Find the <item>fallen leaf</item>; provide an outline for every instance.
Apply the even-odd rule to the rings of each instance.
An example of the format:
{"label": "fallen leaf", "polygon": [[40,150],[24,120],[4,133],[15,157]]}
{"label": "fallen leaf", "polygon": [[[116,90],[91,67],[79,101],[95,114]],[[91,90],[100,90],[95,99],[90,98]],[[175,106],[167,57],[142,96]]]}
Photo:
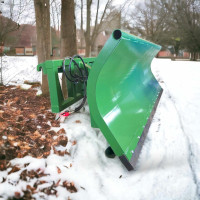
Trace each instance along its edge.
{"label": "fallen leaf", "polygon": [[57,169],[58,174],[62,173],[61,172],[61,170],[58,166]]}
{"label": "fallen leaf", "polygon": [[60,185],[59,184],[61,180],[60,178],[55,185],[56,187]]}
{"label": "fallen leaf", "polygon": [[56,133],[59,134],[65,134],[66,133],[63,127],[62,129],[61,129]]}
{"label": "fallen leaf", "polygon": [[30,114],[29,117],[33,119],[37,118],[35,117],[37,116],[33,113],[34,114]]}
{"label": "fallen leaf", "polygon": [[59,145],[63,146],[64,148],[66,146],[68,142],[67,137],[65,140],[61,140],[59,141]]}
{"label": "fallen leaf", "polygon": [[73,141],[72,144],[72,145],[76,145],[77,143],[77,141]]}
{"label": "fallen leaf", "polygon": [[15,198],[19,199],[21,195],[20,196],[20,192],[15,192]]}
{"label": "fallen leaf", "polygon": [[11,171],[8,172],[8,174],[10,174],[16,172],[20,170],[20,168],[16,166],[12,167]]}

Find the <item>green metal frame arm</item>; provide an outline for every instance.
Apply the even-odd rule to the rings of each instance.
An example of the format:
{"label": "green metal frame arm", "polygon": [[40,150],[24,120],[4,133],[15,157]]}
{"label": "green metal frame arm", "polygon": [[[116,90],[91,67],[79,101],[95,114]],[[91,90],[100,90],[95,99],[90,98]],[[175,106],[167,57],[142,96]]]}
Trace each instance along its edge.
{"label": "green metal frame arm", "polygon": [[[62,68],[63,60],[48,60],[44,62],[37,65],[37,71],[41,71],[42,70],[44,74],[47,74],[49,87],[50,94],[51,106],[52,112],[57,113],[63,110],[71,105],[75,103],[82,98],[83,98],[83,87],[80,83],[76,85],[67,80],[67,82],[68,98],[66,99],[65,100],[63,96],[58,74],[63,72]],[[83,60],[87,65],[92,67],[93,62],[94,64],[95,58],[84,58]],[[76,60],[80,67],[83,67],[79,59],[74,59]],[[69,60],[66,60],[65,65],[66,66],[70,65],[69,64]],[[72,70],[76,70],[73,64],[72,66]]]}

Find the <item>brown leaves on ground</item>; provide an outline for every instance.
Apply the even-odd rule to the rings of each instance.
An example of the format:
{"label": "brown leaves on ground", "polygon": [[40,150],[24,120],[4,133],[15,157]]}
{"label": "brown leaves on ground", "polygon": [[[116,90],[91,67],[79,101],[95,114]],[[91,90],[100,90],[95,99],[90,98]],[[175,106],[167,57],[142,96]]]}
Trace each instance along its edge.
{"label": "brown leaves on ground", "polygon": [[[45,176],[48,176],[48,174],[45,174],[41,169],[35,170],[37,171],[31,170],[32,171],[23,170],[20,175],[20,180],[27,181],[28,181],[31,179],[38,178],[38,180],[32,186],[28,184],[26,187],[26,190],[23,190],[23,197],[20,192],[15,192],[15,194],[12,200],[17,199],[25,200],[34,199],[36,199],[31,196],[34,194],[39,192],[48,195],[53,195],[57,196],[54,198],[58,197],[57,190],[55,189],[59,186],[61,186],[65,188],[71,193],[75,193],[77,192],[77,188],[75,186],[73,182],[61,181],[61,179],[60,179],[57,181],[50,184],[50,186],[43,187],[39,187],[43,185],[43,184],[47,184],[47,181],[39,179]],[[57,167],[58,171],[58,173],[61,173],[61,171],[59,167]],[[13,168],[15,168],[14,166]]]}
{"label": "brown leaves on ground", "polygon": [[13,168],[7,173],[10,174],[16,172],[20,170],[20,168],[16,166],[11,167]]}
{"label": "brown leaves on ground", "polygon": [[77,191],[76,187],[75,187],[73,182],[69,183],[66,181],[64,181],[63,184],[64,187],[72,193],[77,192]]}
{"label": "brown leaves on ground", "polygon": [[[68,140],[64,128],[57,131],[51,130],[51,127],[60,127],[60,122],[55,120],[55,114],[51,113],[50,108],[50,100],[46,97],[36,95],[37,91],[33,89],[23,90],[18,87],[10,86],[0,86],[0,170],[5,170],[10,167],[11,169],[8,174],[14,173],[20,170],[17,166],[10,166],[9,160],[16,158],[21,158],[28,155],[38,158],[46,158],[50,153],[51,149],[57,154],[61,156],[68,154],[67,150],[63,151],[58,151],[55,147],[60,145],[66,147]],[[77,190],[73,183],[62,182],[64,183],[56,182],[58,183],[53,183],[51,187],[44,188],[42,192],[46,193],[48,195],[56,195],[57,191],[54,189],[59,185],[61,185],[71,192],[76,192]],[[33,187],[28,185],[26,191],[23,191],[24,195],[23,198],[21,197],[19,192],[16,192],[14,199],[32,199],[32,195],[36,192],[38,185],[43,184],[43,183],[37,181]],[[33,178],[39,178],[48,175],[41,171],[31,171],[23,170],[20,175],[20,179],[26,181]],[[57,167],[58,173],[61,173],[61,169]]]}
{"label": "brown leaves on ground", "polygon": [[50,130],[51,126],[60,127],[59,121],[55,121],[55,114],[50,112],[50,103],[48,97],[36,96],[36,90],[32,89],[24,90],[10,86],[6,87],[1,85],[0,90],[0,153],[0,170],[5,170],[7,164],[9,160],[16,158],[20,158],[29,155],[38,158],[46,158],[50,153],[51,147],[55,152],[56,154],[61,155],[68,154],[68,152],[64,152],[56,151],[55,146],[61,145],[65,147],[67,145],[68,139],[65,135],[65,130],[61,129],[57,132]]}
{"label": "brown leaves on ground", "polygon": [[43,177],[48,175],[49,174],[45,174],[44,171],[43,171],[39,169],[35,171],[34,170],[28,171],[25,169],[25,170],[21,172],[20,177],[20,179],[26,181],[30,179]]}

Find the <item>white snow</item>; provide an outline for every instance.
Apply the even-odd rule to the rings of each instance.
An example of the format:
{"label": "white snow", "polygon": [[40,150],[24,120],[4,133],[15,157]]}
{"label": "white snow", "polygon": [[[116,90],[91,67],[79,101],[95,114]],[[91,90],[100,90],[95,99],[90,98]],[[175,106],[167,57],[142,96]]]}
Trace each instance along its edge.
{"label": "white snow", "polygon": [[22,84],[25,82],[23,81],[37,82],[41,82],[41,73],[38,73],[36,67],[38,63],[37,58],[36,56],[4,56],[2,57],[3,73],[3,83],[6,85],[15,85]]}
{"label": "white snow", "polygon": [[22,89],[27,90],[31,88],[31,85],[27,84],[21,84],[20,87]]}
{"label": "white snow", "polygon": [[[65,122],[61,124],[61,128],[64,128],[69,141],[66,147],[72,156],[67,155],[63,157],[56,155],[51,152],[47,159],[39,159],[28,157],[11,160],[12,165],[21,166],[23,169],[8,176],[8,170],[0,173],[0,182],[3,177],[7,177],[7,181],[0,184],[0,199],[6,199],[14,194],[14,192],[26,187],[27,184],[33,185],[36,179],[31,179],[30,182],[21,181],[16,185],[22,170],[35,170],[39,169],[48,175],[39,179],[48,181],[47,185],[41,185],[41,187],[46,187],[59,180],[64,181],[73,182],[78,189],[78,193],[71,193],[61,186],[57,187],[58,195],[57,199],[66,199],[69,197],[74,200],[133,200],[192,200],[200,199],[200,93],[200,62],[182,61],[174,61],[163,59],[154,59],[152,63],[152,71],[164,90],[159,104],[137,164],[136,170],[129,173],[121,163],[118,158],[112,159],[105,157],[104,151],[108,145],[101,132],[97,129],[90,128],[90,119],[88,106],[85,106],[85,110],[78,114],[70,115]],[[24,77],[28,78],[27,74],[31,74],[32,67],[20,64],[22,58],[16,57],[8,60],[16,60],[16,70],[22,69],[20,77]],[[24,58],[29,65],[33,65],[34,56],[30,58]],[[55,196],[44,196],[44,199],[54,199]],[[34,197],[40,199],[39,194],[35,194]],[[25,163],[30,163],[28,166],[24,167]],[[75,123],[78,119],[82,123]],[[58,167],[62,171],[58,174]],[[23,83],[23,82],[18,80],[17,83]],[[78,142],[74,145],[74,141]]]}
{"label": "white snow", "polygon": [[40,96],[42,93],[41,89],[39,89],[36,94],[38,96]]}
{"label": "white snow", "polygon": [[7,138],[8,137],[3,135],[2,138],[2,139],[6,140]]}

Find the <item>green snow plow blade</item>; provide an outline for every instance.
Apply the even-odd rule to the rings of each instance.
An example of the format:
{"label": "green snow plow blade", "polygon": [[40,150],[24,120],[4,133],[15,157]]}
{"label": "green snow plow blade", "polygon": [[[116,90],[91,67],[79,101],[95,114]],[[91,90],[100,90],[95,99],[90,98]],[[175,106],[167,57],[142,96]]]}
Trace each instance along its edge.
{"label": "green snow plow blade", "polygon": [[[160,46],[154,44],[119,30],[115,30],[99,54],[96,58],[85,58],[84,61],[91,66],[87,83],[87,97],[90,111],[92,127],[99,128],[104,135],[115,154],[117,155],[128,170],[134,169],[154,114],[162,93],[162,89],[153,75],[150,68],[151,62],[160,49]],[[53,81],[58,75],[59,71],[62,72],[59,67],[62,65],[62,61],[47,61],[37,66],[39,71],[42,67],[44,72],[47,66],[46,62],[51,62],[51,68],[54,69],[54,75],[47,71],[51,99],[52,109],[54,112],[58,112],[80,99],[83,95],[81,92],[81,85],[77,86],[67,82],[68,86],[68,92],[72,97],[68,97],[72,99],[63,100],[62,94],[59,83],[59,81]],[[80,87],[74,93],[70,92],[72,87]],[[56,97],[57,101],[53,101]]]}
{"label": "green snow plow blade", "polygon": [[114,152],[120,159],[129,171],[134,168],[152,119],[162,92],[162,90],[150,69],[151,61],[161,48],[154,44],[123,32],[119,30],[115,30],[96,59],[89,76],[87,88],[87,92],[88,102],[93,123],[101,130]]}

